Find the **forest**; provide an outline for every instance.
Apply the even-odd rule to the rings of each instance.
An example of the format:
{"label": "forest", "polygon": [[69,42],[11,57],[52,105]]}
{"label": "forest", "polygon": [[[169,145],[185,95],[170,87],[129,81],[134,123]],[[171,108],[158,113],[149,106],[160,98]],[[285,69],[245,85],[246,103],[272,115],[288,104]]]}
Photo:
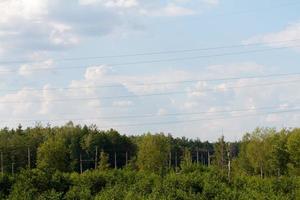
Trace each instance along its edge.
{"label": "forest", "polygon": [[38,125],[31,128],[24,128],[20,125],[14,129],[4,128],[0,130],[0,164],[1,168],[0,183],[0,199],[25,200],[37,199],[42,200],[70,199],[123,200],[155,200],[160,199],[167,200],[226,199],[230,200],[263,199],[276,199],[281,200],[300,199],[300,129],[294,128],[278,130],[271,128],[256,128],[253,132],[245,133],[241,141],[229,142],[222,136],[215,142],[202,141],[198,139],[178,138],[169,134],[157,133],[148,133],[137,136],[122,135],[113,129],[104,131],[98,129],[96,125],[86,126],[75,125],[71,122],[64,125],[55,127]]}

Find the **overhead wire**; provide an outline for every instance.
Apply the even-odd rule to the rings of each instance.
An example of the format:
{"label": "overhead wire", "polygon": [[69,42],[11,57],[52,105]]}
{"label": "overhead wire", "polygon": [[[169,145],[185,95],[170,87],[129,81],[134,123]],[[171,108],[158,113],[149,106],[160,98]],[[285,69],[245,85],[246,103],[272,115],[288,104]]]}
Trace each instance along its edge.
{"label": "overhead wire", "polygon": [[[298,112],[300,111],[300,107],[296,109],[284,110],[280,111],[276,111],[263,113],[251,114],[236,116],[230,116],[215,118],[207,118],[188,120],[179,120],[175,121],[159,122],[140,123],[128,124],[120,124],[112,125],[111,127],[107,127],[107,128],[116,127],[114,128],[127,127],[143,126],[156,125],[165,125],[172,124],[187,123],[203,121],[220,120],[225,120],[238,118],[249,117],[261,116],[265,115],[276,114],[290,113],[294,112]],[[103,126],[102,128],[104,128]]]}
{"label": "overhead wire", "polygon": [[[142,97],[161,96],[169,95],[182,94],[186,94],[190,92],[191,91],[173,91],[169,92],[153,93],[148,94],[130,95],[109,96],[91,97],[72,98],[66,99],[67,98],[59,99],[50,99],[45,102],[63,102],[75,101],[96,100],[110,99],[131,98],[138,98]],[[249,85],[235,86],[224,88],[227,89],[239,89],[243,88],[262,87],[276,85],[281,85],[285,84],[298,83],[300,79],[295,79],[297,80],[286,81],[274,82],[257,84]],[[22,100],[18,101],[1,101],[0,99],[0,104],[9,104],[30,103],[37,103],[44,102],[46,101],[44,100],[38,100],[26,101]],[[204,89],[200,91],[202,92],[218,91],[218,88],[208,88],[210,89]]]}
{"label": "overhead wire", "polygon": [[[277,109],[286,109],[291,106],[284,106],[278,105],[274,106],[266,106],[254,108],[248,108],[232,109],[228,109],[209,111],[190,112],[176,113],[170,113],[162,114],[152,113],[136,115],[120,115],[101,117],[96,117],[76,118],[64,118],[44,119],[29,119],[25,118],[21,119],[14,119],[15,121],[30,122],[57,121],[71,121],[94,120],[98,120],[119,119],[132,119],[141,118],[162,117],[167,117],[190,116],[206,114],[227,114],[239,112],[260,111],[264,110]],[[294,104],[292,106],[296,107],[300,105]],[[5,122],[5,119],[2,119],[1,122]]]}
{"label": "overhead wire", "polygon": [[[300,108],[297,108],[293,109],[276,111],[266,112],[251,114],[247,114],[234,116],[218,117],[212,117],[195,119],[185,120],[162,121],[156,122],[139,123],[121,124],[113,124],[109,126],[104,127],[99,127],[97,128],[104,129],[108,129],[112,127],[116,128],[129,127],[149,126],[156,125],[166,125],[173,124],[188,123],[204,121],[205,121],[226,120],[239,118],[243,118],[261,116],[275,114],[283,114],[288,113],[299,112],[300,110]],[[73,121],[89,121],[92,119],[83,118],[85,119],[79,119]],[[48,120],[48,122],[51,122],[51,120]],[[62,120],[62,121],[66,121],[66,120]],[[69,120],[67,120],[67,121],[71,121]]]}
{"label": "overhead wire", "polygon": [[[74,61],[87,60],[91,60],[109,58],[122,58],[127,57],[148,56],[159,55],[170,54],[187,53],[203,51],[215,50],[228,49],[246,47],[258,46],[269,45],[277,45],[275,44],[294,42],[300,41],[300,37],[295,39],[287,40],[281,40],[269,42],[258,42],[245,44],[227,45],[211,47],[197,48],[172,50],[158,51],[146,52],[142,53],[122,54],[115,55],[97,56],[72,57],[68,58],[60,58],[54,59],[52,60],[56,62],[67,61]],[[37,63],[37,61],[27,60],[14,60],[10,61],[0,61],[0,64],[7,64],[26,63]]]}
{"label": "overhead wire", "polygon": [[132,86],[141,86],[162,85],[167,85],[182,84],[186,83],[203,82],[211,82],[224,81],[237,80],[258,79],[270,78],[279,77],[283,77],[296,76],[300,75],[300,72],[294,72],[292,73],[288,73],[266,74],[261,75],[245,76],[241,76],[225,77],[221,78],[203,79],[189,79],[178,81],[168,81],[141,83],[132,83],[124,81],[124,83],[120,82],[119,84],[107,84],[88,86],[84,86],[58,87],[36,88],[30,88],[8,89],[0,89],[0,92],[13,92],[22,90],[23,91],[42,91],[63,90],[71,90],[86,89],[107,88],[123,87],[124,85],[128,84]]}
{"label": "overhead wire", "polygon": [[[287,49],[300,47],[300,45],[291,45],[289,46],[280,47],[272,48],[268,48],[256,50],[241,51],[225,53],[222,53],[207,55],[192,56],[186,57],[180,57],[164,59],[148,60],[131,62],[117,63],[105,64],[107,63],[99,63],[93,64],[91,65],[99,66],[116,67],[129,65],[148,64],[158,63],[171,62],[177,61],[194,60],[205,58],[219,57],[235,55],[242,55],[255,53],[259,53],[271,51]],[[86,69],[87,67],[81,65],[79,66],[71,66],[65,67],[67,66],[62,66],[58,68],[41,67],[31,68],[26,70],[27,72],[38,71],[46,71],[67,70],[82,69]],[[0,70],[0,73],[12,73],[19,72],[19,69],[13,69],[9,70]]]}

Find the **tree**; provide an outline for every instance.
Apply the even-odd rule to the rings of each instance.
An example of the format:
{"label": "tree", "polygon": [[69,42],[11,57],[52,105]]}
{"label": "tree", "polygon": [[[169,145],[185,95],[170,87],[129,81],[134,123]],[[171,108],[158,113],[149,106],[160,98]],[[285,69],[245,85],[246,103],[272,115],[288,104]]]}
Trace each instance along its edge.
{"label": "tree", "polygon": [[219,169],[224,170],[224,168],[227,164],[228,157],[227,154],[227,145],[224,139],[224,136],[220,137],[222,138],[219,138],[217,143],[215,144],[214,149],[214,162],[213,162]]}
{"label": "tree", "polygon": [[108,170],[110,166],[109,162],[109,158],[108,154],[107,154],[102,150],[100,154],[100,160],[99,162],[98,169],[103,171]]}
{"label": "tree", "polygon": [[300,129],[294,129],[290,134],[288,138],[287,144],[288,152],[289,152],[292,166],[292,171],[297,174],[300,175]]}
{"label": "tree", "polygon": [[183,155],[182,160],[180,164],[181,165],[181,169],[184,170],[189,169],[191,167],[193,163],[192,164],[192,159],[190,151],[189,152],[188,148],[185,148],[183,152]]}
{"label": "tree", "polygon": [[283,130],[278,133],[271,133],[266,136],[265,141],[271,149],[268,153],[269,153],[268,158],[270,159],[269,164],[269,172],[271,175],[275,175],[279,176],[284,175],[287,173],[287,165],[289,161],[289,154],[287,148],[287,130]]}
{"label": "tree", "polygon": [[165,172],[167,165],[168,156],[170,151],[170,146],[168,138],[162,134],[150,135],[152,134],[147,134],[143,136],[142,135],[141,141],[139,141],[138,145],[138,149],[137,162],[138,166],[141,171],[146,171],[155,173],[159,174],[160,172],[161,174]]}
{"label": "tree", "polygon": [[260,174],[261,177],[266,176],[278,176],[283,175],[287,173],[287,164],[289,161],[289,153],[287,149],[287,138],[288,134],[286,130],[278,132],[273,128],[258,128],[251,134],[246,134],[241,142],[240,153],[237,161],[239,166],[247,173],[251,175]]}
{"label": "tree", "polygon": [[51,137],[47,140],[38,148],[37,157],[37,162],[38,168],[48,170],[58,170],[63,172],[68,171],[69,171],[70,155],[68,148],[66,146],[64,139],[58,136],[54,137]]}

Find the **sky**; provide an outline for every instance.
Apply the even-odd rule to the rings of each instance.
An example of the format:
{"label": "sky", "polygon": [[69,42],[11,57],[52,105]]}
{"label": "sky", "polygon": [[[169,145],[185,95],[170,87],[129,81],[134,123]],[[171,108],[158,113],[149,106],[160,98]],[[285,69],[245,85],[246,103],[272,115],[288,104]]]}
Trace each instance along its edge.
{"label": "sky", "polygon": [[21,123],[24,127],[34,126],[38,123],[51,126],[62,125],[71,120],[76,124],[95,124],[101,129],[115,128],[123,134],[134,135],[150,132],[155,133],[160,132],[169,133],[175,136],[214,141],[222,135],[228,140],[240,140],[244,133],[251,131],[257,127],[274,127],[278,129],[298,126],[300,106],[300,71],[299,67],[300,61],[300,2],[293,0],[257,0],[247,1],[225,0],[44,0],[0,0],[0,126],[13,128]]}

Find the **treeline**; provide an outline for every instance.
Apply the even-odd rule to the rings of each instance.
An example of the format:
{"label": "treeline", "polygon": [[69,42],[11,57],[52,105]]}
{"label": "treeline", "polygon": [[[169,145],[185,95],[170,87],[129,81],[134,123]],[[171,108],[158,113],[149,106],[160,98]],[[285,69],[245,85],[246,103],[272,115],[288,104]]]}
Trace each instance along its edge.
{"label": "treeline", "polygon": [[[23,129],[21,125],[16,129],[11,129],[5,128],[0,131],[0,137],[1,169],[7,173],[15,173],[24,168],[34,168],[38,167],[47,168],[64,172],[81,172],[86,170],[95,168],[99,161],[99,157],[102,151],[107,154],[109,163],[112,168],[123,168],[130,160],[136,160],[138,144],[145,136],[130,136],[122,135],[113,129],[105,131],[99,130],[95,125],[87,126],[74,125],[71,121],[65,125],[60,127],[54,127],[37,125],[36,127]],[[193,155],[192,159],[202,163],[208,164],[210,155],[214,152],[213,144],[208,142],[202,142],[198,139],[193,140],[185,138],[174,138],[170,135],[162,136],[166,139],[169,146],[168,151],[168,161],[172,167],[178,166],[182,157],[183,151],[186,148],[190,149]]]}
{"label": "treeline", "polygon": [[76,126],[71,122],[61,127],[46,127],[40,126],[24,129],[20,126],[16,129],[3,128],[0,132],[1,171],[0,186],[0,199],[160,199],[284,199],[300,199],[300,129],[284,129],[277,131],[271,128],[258,128],[251,133],[246,133],[240,142],[226,142],[223,136],[216,143],[203,142],[198,139],[192,140],[185,138],[175,138],[170,135],[158,134],[146,134],[139,136],[125,136],[112,129],[107,131],[98,130],[96,126]]}

